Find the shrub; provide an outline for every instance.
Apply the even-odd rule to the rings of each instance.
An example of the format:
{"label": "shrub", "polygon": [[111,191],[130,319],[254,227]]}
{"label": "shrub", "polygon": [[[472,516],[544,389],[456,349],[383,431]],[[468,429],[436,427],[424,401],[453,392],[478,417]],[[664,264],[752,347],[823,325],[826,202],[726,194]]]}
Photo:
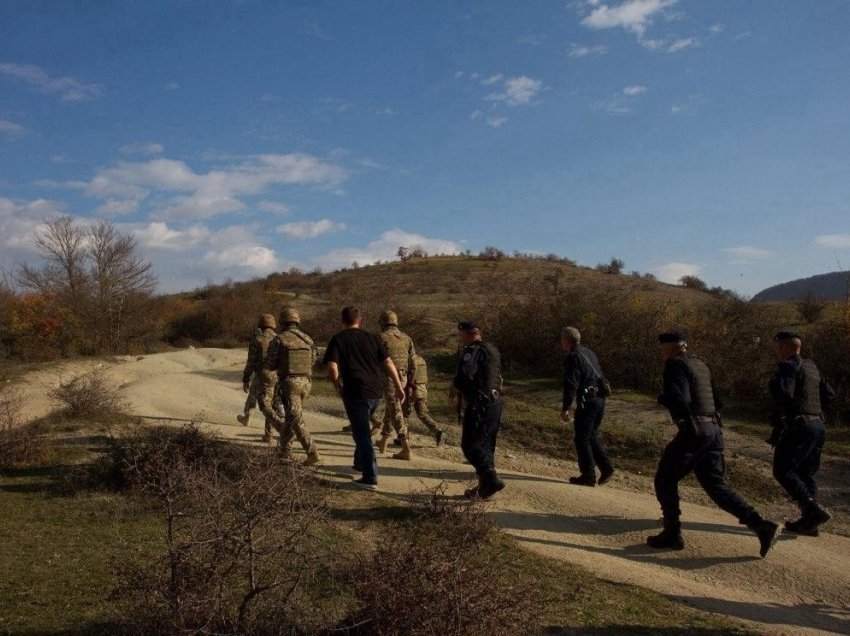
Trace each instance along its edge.
{"label": "shrub", "polygon": [[21,416],[21,395],[13,388],[3,383],[0,387],[0,470],[31,465],[44,460],[50,454],[50,448],[35,425],[24,425]]}
{"label": "shrub", "polygon": [[825,310],[828,305],[828,302],[816,296],[813,292],[808,292],[797,300],[794,304],[801,318],[808,323],[814,323],[821,319]]}
{"label": "shrub", "polygon": [[601,263],[597,265],[596,269],[603,273],[616,275],[621,274],[625,266],[624,260],[612,257],[608,263]]}
{"label": "shrub", "polygon": [[708,285],[701,279],[694,275],[686,275],[679,278],[679,283],[684,287],[701,291],[709,292]]}
{"label": "shrub", "polygon": [[359,627],[352,633],[391,635],[510,635],[532,632],[540,613],[540,605],[528,589],[516,589],[505,577],[512,563],[511,551],[504,550],[481,507],[447,500],[438,492],[417,510],[413,521],[396,525],[379,540],[375,553],[360,564],[352,576],[352,587],[362,609],[351,621]]}
{"label": "shrub", "polygon": [[87,373],[75,376],[68,382],[60,382],[59,386],[50,391],[50,396],[64,404],[64,414],[74,418],[102,422],[107,422],[125,411],[126,405],[101,369],[95,369]]}
{"label": "shrub", "polygon": [[[306,586],[320,577],[323,564],[315,532],[326,516],[324,503],[311,491],[309,474],[295,462],[283,462],[271,453],[255,453],[247,449],[221,445],[192,426],[167,433],[164,428],[128,441],[122,466],[128,482],[157,501],[163,532],[163,551],[155,560],[117,565],[119,584],[113,595],[125,615],[133,616],[133,628],[139,633],[215,633],[238,634],[301,633],[318,630],[328,618],[317,615],[303,593]],[[164,452],[153,446],[156,440],[165,442]]]}

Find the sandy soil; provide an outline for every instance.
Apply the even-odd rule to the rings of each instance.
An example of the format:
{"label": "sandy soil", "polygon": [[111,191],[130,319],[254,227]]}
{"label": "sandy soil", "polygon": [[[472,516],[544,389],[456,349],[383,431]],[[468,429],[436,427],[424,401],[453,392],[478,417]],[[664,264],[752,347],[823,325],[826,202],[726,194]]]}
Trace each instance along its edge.
{"label": "sandy soil", "polygon": [[[500,447],[496,461],[508,486],[487,505],[493,521],[533,551],[587,567],[601,578],[646,587],[699,608],[753,622],[765,633],[850,633],[850,538],[824,533],[816,539],[782,534],[766,559],[759,559],[757,538],[717,508],[691,503],[682,505],[686,550],[679,552],[655,552],[643,545],[646,534],[657,531],[659,508],[652,492],[634,489],[646,479],[619,473],[610,484],[598,488],[574,487],[558,476],[535,460]],[[234,420],[245,402],[240,382],[245,350],[195,349],[140,357],[120,357],[108,362],[71,362],[28,374],[20,382],[29,418],[41,417],[55,407],[46,391],[58,381],[100,366],[116,384],[136,415],[154,418],[183,418],[202,422],[225,437],[245,443],[259,443],[263,420],[256,412],[248,429]],[[459,495],[472,482],[473,472],[455,445],[437,449],[428,437],[413,436],[415,460],[408,462],[379,457],[380,492],[400,497],[447,481],[449,495]],[[349,435],[341,432],[341,404],[326,397],[308,402],[308,426],[317,440],[325,462],[316,470],[329,479],[347,482],[354,476],[350,468],[353,444]]]}

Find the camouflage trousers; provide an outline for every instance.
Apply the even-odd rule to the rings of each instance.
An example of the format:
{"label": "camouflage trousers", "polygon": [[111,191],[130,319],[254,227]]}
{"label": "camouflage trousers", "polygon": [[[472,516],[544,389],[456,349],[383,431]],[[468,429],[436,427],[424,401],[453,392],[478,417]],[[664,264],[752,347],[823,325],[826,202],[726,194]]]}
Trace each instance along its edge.
{"label": "camouflage trousers", "polygon": [[310,377],[304,376],[282,377],[279,381],[279,391],[285,413],[285,417],[280,430],[280,444],[282,449],[287,450],[294,435],[306,452],[314,445],[309,432],[304,424],[303,404],[310,395],[312,385]]}
{"label": "camouflage trousers", "polygon": [[395,383],[388,377],[384,391],[384,408],[383,425],[381,431],[381,437],[390,437],[394,429],[400,439],[406,438],[408,433],[408,427],[403,412],[402,403],[397,397],[395,393]]}
{"label": "camouflage trousers", "polygon": [[277,379],[276,374],[272,375],[262,374],[255,374],[252,379],[251,385],[249,388],[249,397],[246,401],[246,407],[250,399],[252,389],[256,379],[257,387],[255,397],[257,406],[265,418],[265,433],[270,436],[273,429],[280,431],[283,424],[283,416],[280,412],[280,402],[277,389]]}
{"label": "camouflage trousers", "polygon": [[[252,377],[250,382],[248,394],[243,409],[244,415],[250,415],[253,410],[258,407],[258,393],[262,390],[263,382],[259,375],[255,373]],[[284,417],[283,406],[281,401],[279,392],[275,389],[272,401],[272,407],[277,416],[282,419]],[[271,429],[267,421],[265,429],[266,433],[271,434]]]}
{"label": "camouflage trousers", "polygon": [[418,418],[432,433],[438,433],[441,429],[431,415],[428,405],[427,398],[414,396],[403,402],[403,414],[405,418],[410,419],[411,411],[415,411]]}

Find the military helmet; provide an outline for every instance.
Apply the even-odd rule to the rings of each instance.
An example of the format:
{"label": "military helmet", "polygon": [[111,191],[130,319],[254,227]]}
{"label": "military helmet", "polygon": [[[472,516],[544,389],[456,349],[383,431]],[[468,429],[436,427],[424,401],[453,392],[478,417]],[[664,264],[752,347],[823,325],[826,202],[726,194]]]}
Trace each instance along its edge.
{"label": "military helmet", "polygon": [[287,307],[281,310],[280,317],[279,316],[280,323],[284,325],[293,323],[299,326],[300,322],[300,314],[296,309]]}
{"label": "military helmet", "polygon": [[271,314],[262,314],[259,319],[258,324],[259,328],[267,328],[276,329],[276,322],[274,316]]}
{"label": "military helmet", "polygon": [[398,316],[394,311],[386,310],[381,313],[379,320],[379,324],[384,327],[392,325],[394,326],[398,326]]}

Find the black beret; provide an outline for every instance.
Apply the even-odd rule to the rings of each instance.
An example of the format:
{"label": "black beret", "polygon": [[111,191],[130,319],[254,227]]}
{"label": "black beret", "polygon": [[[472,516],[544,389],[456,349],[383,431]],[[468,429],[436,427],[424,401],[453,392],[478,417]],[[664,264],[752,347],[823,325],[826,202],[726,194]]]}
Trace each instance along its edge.
{"label": "black beret", "polygon": [[475,332],[480,330],[480,326],[476,321],[472,320],[465,321],[458,322],[458,330],[468,332]]}
{"label": "black beret", "polygon": [[779,331],[774,337],[774,341],[778,342],[780,341],[792,339],[800,339],[800,337],[797,333],[789,331]]}
{"label": "black beret", "polygon": [[680,343],[685,341],[685,337],[683,333],[679,332],[665,332],[658,335],[659,344],[676,343]]}

